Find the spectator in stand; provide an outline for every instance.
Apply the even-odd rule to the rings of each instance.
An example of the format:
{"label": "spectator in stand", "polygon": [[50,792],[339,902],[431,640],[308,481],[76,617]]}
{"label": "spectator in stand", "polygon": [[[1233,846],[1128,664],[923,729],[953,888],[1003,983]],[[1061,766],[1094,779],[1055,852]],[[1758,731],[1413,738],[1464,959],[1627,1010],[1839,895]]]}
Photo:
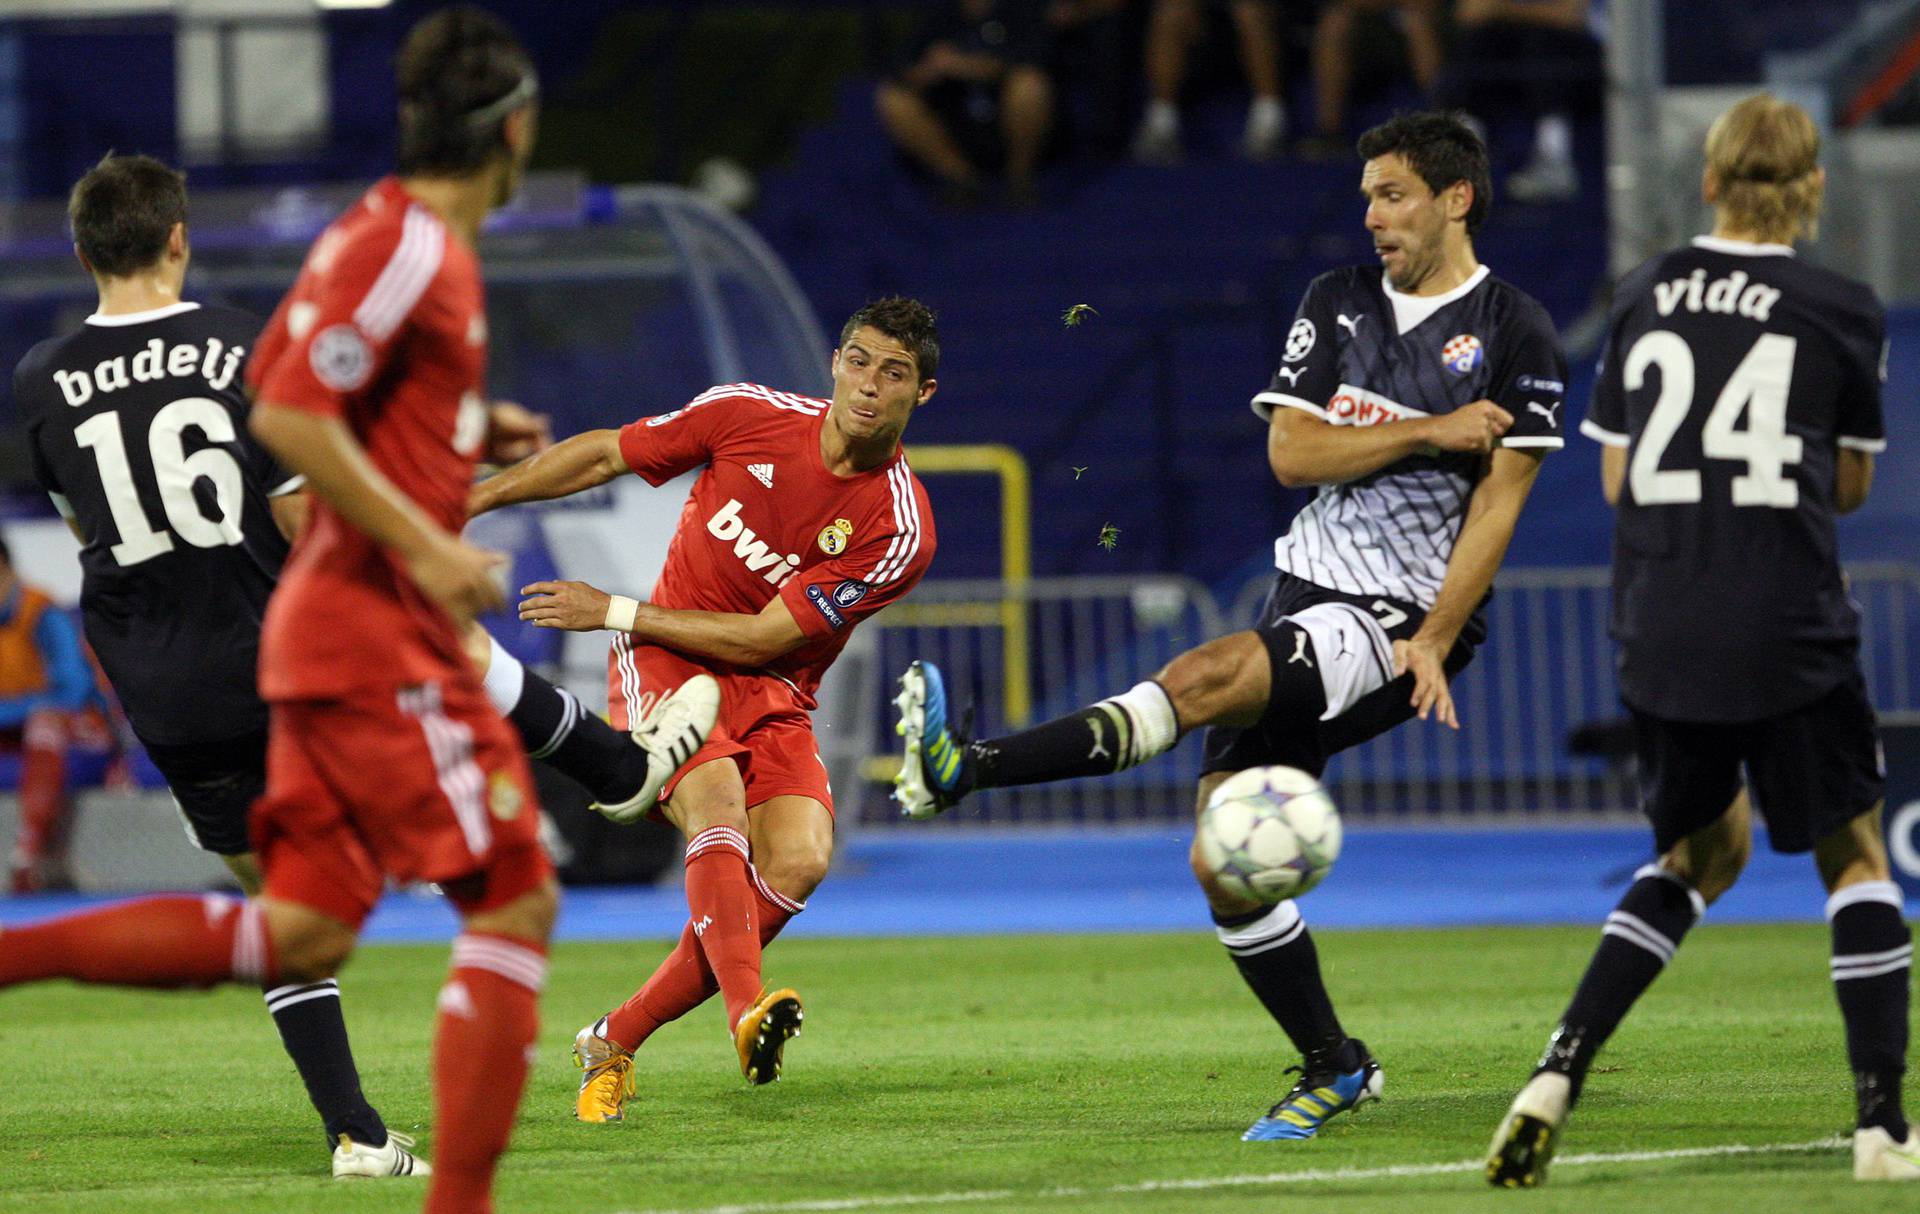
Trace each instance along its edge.
{"label": "spectator in stand", "polygon": [[[1149,102],[1133,143],[1133,158],[1143,163],[1176,164],[1183,153],[1178,98],[1187,74],[1189,58],[1205,27],[1205,0],[1154,0],[1148,25],[1145,55]],[[1285,130],[1285,111],[1282,99],[1279,24],[1272,0],[1230,0],[1228,5],[1237,35],[1241,61],[1252,96],[1241,142],[1241,152],[1250,159],[1267,160],[1281,153]]]}
{"label": "spectator in stand", "polygon": [[1521,114],[1535,125],[1530,163],[1507,178],[1504,194],[1515,201],[1533,203],[1565,200],[1578,194],[1579,180],[1572,153],[1571,113],[1595,105],[1602,78],[1599,43],[1593,32],[1590,0],[1460,0],[1453,17],[1457,28],[1452,57],[1436,88],[1436,104],[1475,116],[1484,125],[1505,114]]}
{"label": "spectator in stand", "polygon": [[1316,100],[1316,132],[1300,144],[1300,153],[1311,160],[1349,157],[1353,150],[1346,129],[1354,72],[1354,46],[1360,21],[1374,15],[1397,17],[1412,79],[1424,94],[1433,88],[1443,62],[1437,0],[1331,0],[1315,26],[1312,57]]}
{"label": "spectator in stand", "polygon": [[1052,127],[1054,108],[1052,84],[1042,65],[1049,46],[1039,4],[1029,0],[949,0],[926,24],[911,45],[903,67],[878,87],[875,106],[899,150],[939,180],[951,202],[973,206],[984,199],[988,174],[1003,171],[1009,198],[1019,205],[1034,199],[1034,175]]}
{"label": "spectator in stand", "polygon": [[67,856],[72,814],[67,788],[67,755],[77,724],[95,693],[94,677],[74,624],[47,593],[18,581],[5,542],[0,540],[0,750],[20,755],[19,794],[20,822],[10,862],[11,891],[17,894],[73,887]]}
{"label": "spectator in stand", "polygon": [[1074,147],[1104,158],[1125,154],[1131,91],[1137,70],[1127,14],[1127,0],[1048,0],[1043,10],[1051,45],[1047,68],[1059,96],[1060,127],[1065,127]]}

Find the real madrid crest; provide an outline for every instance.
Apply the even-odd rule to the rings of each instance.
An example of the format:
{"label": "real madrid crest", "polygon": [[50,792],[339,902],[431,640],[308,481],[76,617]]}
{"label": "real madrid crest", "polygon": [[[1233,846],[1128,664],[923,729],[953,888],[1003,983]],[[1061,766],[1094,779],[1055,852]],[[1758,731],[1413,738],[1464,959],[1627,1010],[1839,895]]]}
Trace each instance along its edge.
{"label": "real madrid crest", "polygon": [[514,778],[506,771],[495,771],[489,779],[488,804],[492,815],[502,821],[510,821],[518,815],[524,804],[524,796]]}
{"label": "real madrid crest", "polygon": [[848,549],[852,536],[853,527],[850,521],[844,518],[836,518],[831,524],[820,532],[817,542],[821,551],[830,557],[839,555]]}

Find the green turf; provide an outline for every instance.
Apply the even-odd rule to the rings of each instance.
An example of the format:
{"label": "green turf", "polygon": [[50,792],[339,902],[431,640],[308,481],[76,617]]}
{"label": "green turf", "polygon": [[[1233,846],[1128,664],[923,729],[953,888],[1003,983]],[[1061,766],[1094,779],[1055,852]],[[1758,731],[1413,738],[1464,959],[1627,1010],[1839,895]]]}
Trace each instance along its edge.
{"label": "green turf", "polygon": [[[644,976],[665,945],[566,944],[556,951],[539,1061],[499,1188],[501,1211],[592,1214],[995,1189],[1003,1199],[880,1208],[1138,1212],[1262,1209],[1333,1192],[1337,1210],[1789,1210],[1910,1208],[1920,1193],[1851,1183],[1841,1150],[1560,1168],[1539,1192],[1493,1193],[1475,1173],[1135,1192],[1111,1191],[1134,1182],[1461,1161],[1477,1157],[1580,971],[1595,937],[1591,929],[1323,933],[1320,948],[1345,1019],[1385,1063],[1386,1100],[1305,1143],[1240,1144],[1239,1131],[1283,1089],[1278,1035],[1213,941],[1194,935],[781,942],[767,976],[802,990],[809,1016],[780,1085],[745,1088],[715,1007],[664,1030],[641,1052],[639,1094],[624,1125],[582,1126],[571,1120],[570,1034]],[[256,994],[150,995],[56,986],[0,994],[0,1211],[287,1212],[417,1209],[419,1181],[329,1183],[319,1131]],[[1805,1142],[1838,1134],[1850,1124],[1850,1094],[1820,928],[1707,926],[1604,1055],[1562,1154]],[[428,1035],[444,948],[369,947],[346,974],[347,1011],[369,1094],[393,1125],[426,1136]]]}

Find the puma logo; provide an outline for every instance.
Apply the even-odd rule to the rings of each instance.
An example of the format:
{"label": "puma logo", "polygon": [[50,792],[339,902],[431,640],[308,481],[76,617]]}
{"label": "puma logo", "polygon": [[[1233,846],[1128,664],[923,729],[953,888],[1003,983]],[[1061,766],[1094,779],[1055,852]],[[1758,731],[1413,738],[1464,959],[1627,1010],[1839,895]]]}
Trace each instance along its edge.
{"label": "puma logo", "polygon": [[1344,314],[1336,314],[1336,324],[1347,329],[1352,337],[1357,338],[1357,332],[1360,321],[1364,319],[1364,314],[1350,317]]}
{"label": "puma logo", "polygon": [[1277,369],[1276,375],[1286,377],[1290,386],[1297,386],[1297,381],[1306,368],[1290,368],[1282,367]]}
{"label": "puma logo", "polygon": [[1104,739],[1104,722],[1098,718],[1094,718],[1089,721],[1092,728],[1094,740],[1094,744],[1087,757],[1091,759],[1102,757],[1112,759],[1112,754],[1105,744]]}
{"label": "puma logo", "polygon": [[1528,401],[1528,408],[1530,412],[1537,413],[1546,419],[1548,425],[1552,426],[1557,424],[1556,418],[1557,412],[1563,402],[1556,402],[1550,406],[1545,406],[1536,401]]}
{"label": "puma logo", "polygon": [[1314,663],[1306,652],[1309,641],[1308,635],[1303,631],[1296,631],[1295,636],[1296,643],[1294,651],[1287,664],[1304,663],[1313,669]]}

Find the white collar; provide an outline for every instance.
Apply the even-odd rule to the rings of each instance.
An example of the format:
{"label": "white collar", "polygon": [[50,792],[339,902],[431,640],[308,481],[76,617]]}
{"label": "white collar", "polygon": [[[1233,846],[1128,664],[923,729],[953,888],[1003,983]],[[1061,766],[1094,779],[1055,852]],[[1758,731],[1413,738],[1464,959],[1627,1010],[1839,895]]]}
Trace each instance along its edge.
{"label": "white collar", "polygon": [[1419,325],[1443,307],[1467,295],[1484,281],[1491,272],[1483,263],[1460,285],[1442,294],[1429,296],[1407,294],[1394,290],[1383,269],[1381,280],[1381,286],[1392,308],[1398,333],[1403,335]]}
{"label": "white collar", "polygon": [[1707,235],[1700,235],[1693,238],[1692,245],[1707,250],[1742,256],[1795,256],[1795,251],[1791,245],[1774,243],[1759,243],[1735,240]]}
{"label": "white collar", "polygon": [[181,301],[173,304],[133,313],[107,314],[95,313],[86,318],[85,323],[100,326],[127,326],[160,319],[196,309],[200,306],[196,301]]}

